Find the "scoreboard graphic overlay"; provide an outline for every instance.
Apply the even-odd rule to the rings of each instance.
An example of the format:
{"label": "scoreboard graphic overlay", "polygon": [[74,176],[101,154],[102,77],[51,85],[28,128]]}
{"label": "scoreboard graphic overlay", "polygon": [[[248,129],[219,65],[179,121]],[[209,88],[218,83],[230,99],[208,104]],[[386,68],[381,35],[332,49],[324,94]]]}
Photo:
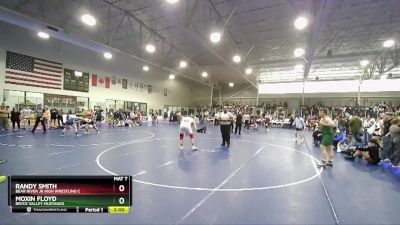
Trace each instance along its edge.
{"label": "scoreboard graphic overlay", "polygon": [[131,176],[9,176],[8,181],[9,188],[8,203],[12,212],[17,213],[129,213],[130,206],[132,205],[132,180]]}

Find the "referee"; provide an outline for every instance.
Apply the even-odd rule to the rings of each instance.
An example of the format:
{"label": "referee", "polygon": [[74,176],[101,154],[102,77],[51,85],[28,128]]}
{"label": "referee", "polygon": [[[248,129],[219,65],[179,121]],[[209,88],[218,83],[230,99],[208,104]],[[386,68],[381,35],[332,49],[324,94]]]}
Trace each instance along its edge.
{"label": "referee", "polygon": [[233,116],[229,111],[228,113],[228,108],[229,107],[225,106],[223,107],[223,111],[219,113],[219,121],[222,138],[222,142],[221,146],[225,146],[225,143],[228,148],[230,145],[230,137],[231,121],[233,120]]}

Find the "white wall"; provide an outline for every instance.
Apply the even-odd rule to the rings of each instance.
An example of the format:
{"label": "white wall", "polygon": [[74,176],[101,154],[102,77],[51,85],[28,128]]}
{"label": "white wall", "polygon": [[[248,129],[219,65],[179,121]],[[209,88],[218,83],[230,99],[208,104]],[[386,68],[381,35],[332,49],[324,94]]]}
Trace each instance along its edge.
{"label": "white wall", "polygon": [[[126,57],[122,55],[114,53],[112,60],[108,61],[103,58],[103,56],[96,53],[55,39],[43,40],[37,37],[35,33],[19,27],[0,22],[0,95],[2,95],[4,89],[49,93],[77,96],[88,97],[94,102],[104,102],[108,99],[143,102],[148,103],[148,109],[163,109],[164,105],[169,105],[188,106],[191,100],[191,83],[181,79],[172,80],[168,80],[168,73],[155,68],[146,73],[142,71],[142,63]],[[103,75],[113,75],[125,78],[143,81],[143,83],[156,85],[161,88],[161,94],[143,92],[139,92],[131,89],[124,90],[106,89],[91,87],[91,77],[90,84],[89,93],[61,90],[56,90],[5,84],[5,63],[7,50],[19,53],[51,60],[63,63],[63,67],[90,73],[90,78],[93,73]],[[168,97],[163,95],[163,88],[168,88]]]}

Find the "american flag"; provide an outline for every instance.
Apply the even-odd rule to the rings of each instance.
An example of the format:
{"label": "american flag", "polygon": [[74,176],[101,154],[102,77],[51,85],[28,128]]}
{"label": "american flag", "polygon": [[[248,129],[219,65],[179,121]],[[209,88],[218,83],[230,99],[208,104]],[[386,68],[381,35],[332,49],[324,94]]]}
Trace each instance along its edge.
{"label": "american flag", "polygon": [[20,85],[27,86],[44,88],[57,89],[62,89],[62,63],[47,60],[24,55],[7,51],[6,64],[6,70],[5,83],[8,84]]}

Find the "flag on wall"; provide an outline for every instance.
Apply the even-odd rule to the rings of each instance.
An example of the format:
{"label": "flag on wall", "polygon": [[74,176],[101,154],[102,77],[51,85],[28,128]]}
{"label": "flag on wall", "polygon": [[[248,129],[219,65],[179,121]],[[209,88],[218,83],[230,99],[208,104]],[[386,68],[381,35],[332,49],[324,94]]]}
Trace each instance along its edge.
{"label": "flag on wall", "polygon": [[143,92],[144,86],[144,84],[143,83],[139,83],[140,91],[141,92]]}
{"label": "flag on wall", "polygon": [[111,79],[111,88],[116,89],[121,89],[122,85],[121,84],[121,79],[116,77],[117,76],[112,76]]}
{"label": "flag on wall", "polygon": [[106,88],[110,88],[110,77],[105,76],[107,77],[96,75],[98,74],[92,74],[92,86],[97,87]]}
{"label": "flag on wall", "polygon": [[52,61],[44,59],[37,58],[7,51],[6,60],[5,83],[10,84],[27,86],[62,90],[62,78],[63,72],[62,67],[62,63]]}
{"label": "flag on wall", "polygon": [[148,85],[148,94],[152,94],[152,85]]}
{"label": "flag on wall", "polygon": [[139,82],[137,81],[135,81],[135,88],[137,92],[139,88]]}
{"label": "flag on wall", "polygon": [[116,76],[112,76],[111,80],[111,84],[114,85],[118,84],[117,83],[117,79]]}
{"label": "flag on wall", "polygon": [[134,88],[134,81],[133,80],[129,80],[129,88],[132,89]]}
{"label": "flag on wall", "polygon": [[126,79],[122,79],[122,89],[127,89],[128,85],[128,80]]}

